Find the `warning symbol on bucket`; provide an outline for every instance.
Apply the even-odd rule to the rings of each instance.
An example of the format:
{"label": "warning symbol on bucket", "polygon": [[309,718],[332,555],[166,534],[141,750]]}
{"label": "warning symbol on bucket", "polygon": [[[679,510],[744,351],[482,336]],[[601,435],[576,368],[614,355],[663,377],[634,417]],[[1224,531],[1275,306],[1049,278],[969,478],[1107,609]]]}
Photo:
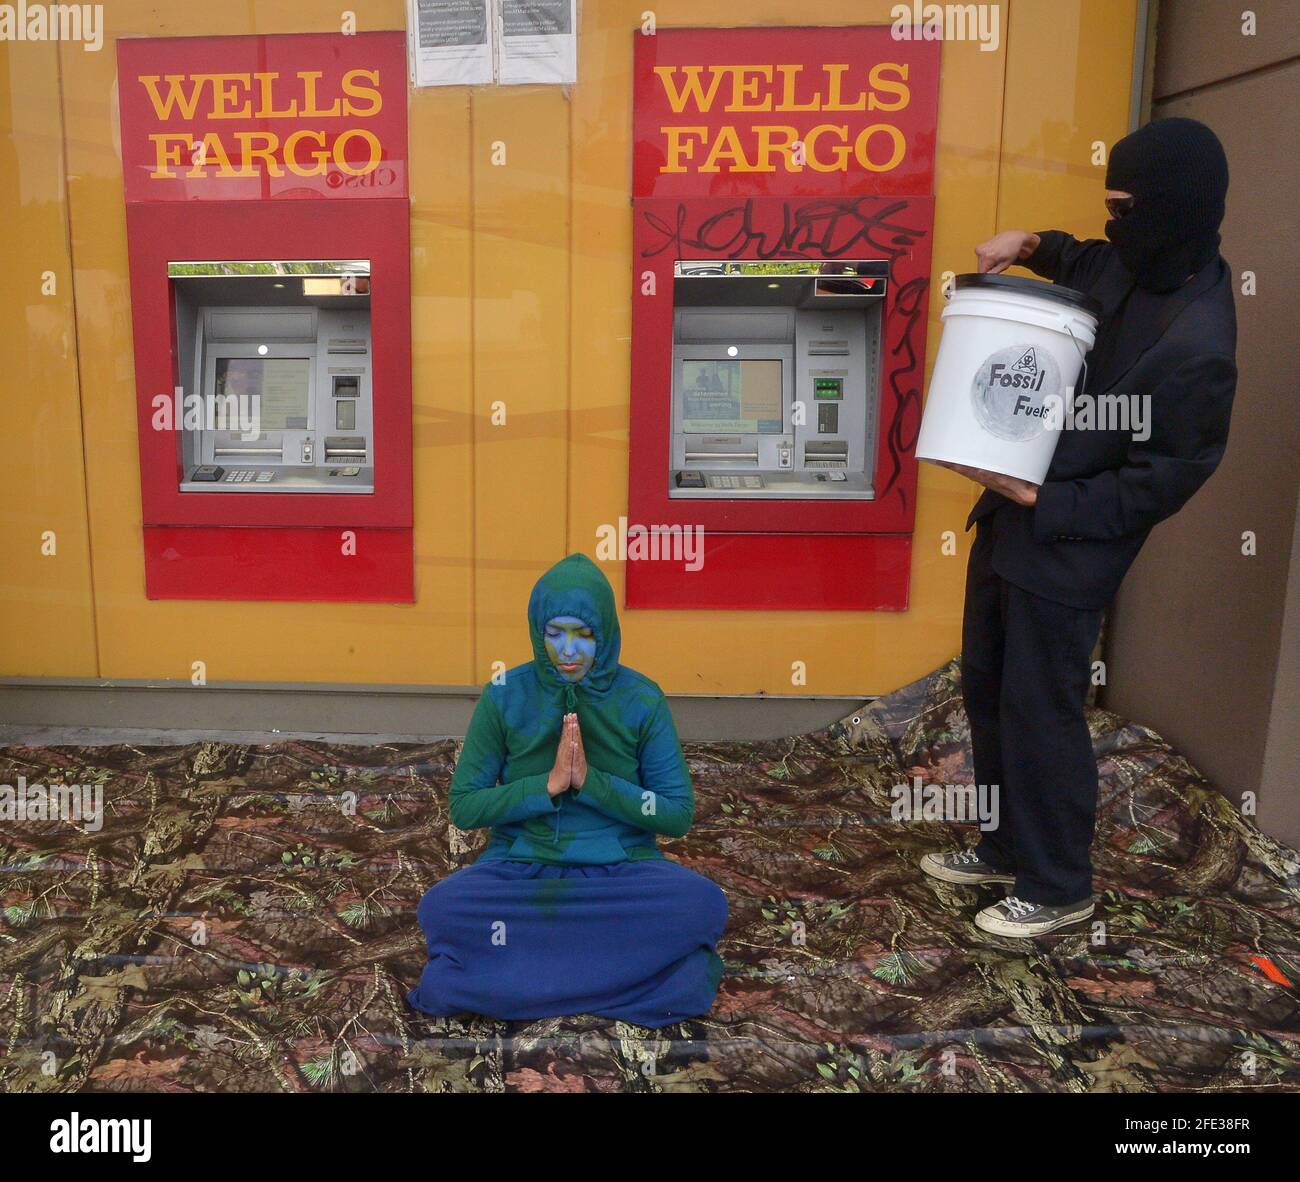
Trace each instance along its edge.
{"label": "warning symbol on bucket", "polygon": [[1050,351],[1027,345],[1013,345],[989,355],[976,370],[971,392],[976,418],[984,429],[1002,440],[1021,442],[1036,438],[1052,425],[1052,410],[1061,405],[1061,383],[1059,367]]}

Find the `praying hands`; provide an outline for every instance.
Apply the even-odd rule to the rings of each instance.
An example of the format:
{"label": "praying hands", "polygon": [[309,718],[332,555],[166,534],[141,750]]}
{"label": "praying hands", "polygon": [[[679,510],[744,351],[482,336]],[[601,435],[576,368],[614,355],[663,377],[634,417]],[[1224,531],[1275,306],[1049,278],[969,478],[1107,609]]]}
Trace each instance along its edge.
{"label": "praying hands", "polygon": [[552,798],[571,788],[580,791],[585,783],[588,767],[581,732],[576,713],[571,713],[564,716],[555,762],[548,776],[547,790]]}

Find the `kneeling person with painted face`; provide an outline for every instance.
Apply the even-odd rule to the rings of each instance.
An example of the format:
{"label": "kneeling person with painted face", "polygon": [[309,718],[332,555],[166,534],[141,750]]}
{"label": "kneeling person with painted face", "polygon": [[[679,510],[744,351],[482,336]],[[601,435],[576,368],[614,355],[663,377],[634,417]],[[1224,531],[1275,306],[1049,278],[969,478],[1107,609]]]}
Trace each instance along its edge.
{"label": "kneeling person with painted face", "polygon": [[491,828],[491,838],[476,862],[429,888],[417,911],[430,956],[418,986],[407,995],[412,1007],[437,1016],[469,1011],[502,1019],[531,1019],[587,1012],[657,1028],[705,1013],[713,1003],[723,967],[715,949],[727,916],[727,900],[717,884],[663,857],[655,836],[680,837],[688,831],[695,810],[691,782],[664,694],[652,681],[619,663],[620,635],[612,588],[593,562],[581,555],[570,555],[537,580],[527,610],[534,659],[486,686],[476,707],[450,787],[451,823],[462,829]]}

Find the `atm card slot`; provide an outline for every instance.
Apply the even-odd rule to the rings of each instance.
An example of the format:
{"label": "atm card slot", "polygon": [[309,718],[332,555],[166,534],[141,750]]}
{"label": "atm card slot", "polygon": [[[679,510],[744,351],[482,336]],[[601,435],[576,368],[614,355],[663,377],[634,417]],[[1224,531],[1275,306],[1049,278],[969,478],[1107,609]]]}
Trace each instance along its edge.
{"label": "atm card slot", "polygon": [[850,356],[850,346],[848,341],[844,339],[823,339],[813,339],[808,342],[807,353],[812,356]]}

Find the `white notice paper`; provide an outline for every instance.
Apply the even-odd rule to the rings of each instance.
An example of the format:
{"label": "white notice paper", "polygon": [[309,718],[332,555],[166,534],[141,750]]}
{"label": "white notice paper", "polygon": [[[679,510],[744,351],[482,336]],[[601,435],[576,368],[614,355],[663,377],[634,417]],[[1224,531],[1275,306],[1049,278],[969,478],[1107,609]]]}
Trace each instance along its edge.
{"label": "white notice paper", "polygon": [[496,0],[497,38],[497,81],[502,84],[538,83],[569,84],[576,82],[576,0]]}
{"label": "white notice paper", "polygon": [[490,84],[493,80],[493,48],[490,33],[489,0],[407,0],[409,51],[412,83],[417,86]]}

